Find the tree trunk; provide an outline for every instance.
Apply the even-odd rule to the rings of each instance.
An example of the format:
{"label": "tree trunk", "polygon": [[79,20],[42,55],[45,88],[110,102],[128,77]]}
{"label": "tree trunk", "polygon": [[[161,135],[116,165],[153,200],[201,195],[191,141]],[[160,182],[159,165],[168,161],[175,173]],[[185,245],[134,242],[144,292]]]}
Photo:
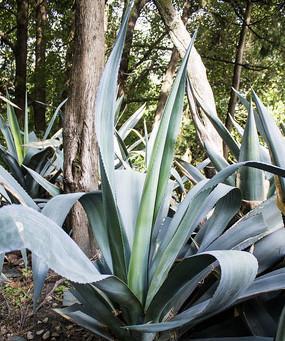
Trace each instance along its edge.
{"label": "tree trunk", "polygon": [[172,85],[178,62],[180,60],[180,56],[179,53],[175,47],[174,47],[172,51],[171,57],[169,62],[167,68],[162,84],[157,106],[154,120],[154,124],[156,124],[161,118],[165,104],[169,95]]}
{"label": "tree trunk", "polygon": [[45,117],[45,105],[37,102],[46,103],[46,73],[45,66],[46,44],[46,39],[45,35],[47,22],[47,5],[46,0],[36,0],[36,37],[35,60],[35,77],[34,100],[36,101],[34,104],[34,115],[35,131],[44,131],[46,126]]}
{"label": "tree trunk", "polygon": [[145,5],[149,0],[136,0],[134,3],[132,11],[129,20],[128,25],[125,42],[124,48],[121,61],[119,72],[119,96],[120,96],[124,95],[125,89],[125,84],[128,77],[128,70],[130,53],[132,45],[134,30],[138,18],[139,18],[141,11]]}
{"label": "tree trunk", "polygon": [[[73,63],[71,73],[71,91],[65,112],[63,130],[64,128],[64,166],[65,188],[66,192],[87,191],[91,191],[98,188],[98,148],[96,143],[95,130],[95,103],[96,93],[104,65],[104,0],[79,0],[76,2],[75,25],[75,38],[73,59]],[[71,213],[70,220],[74,238],[80,247],[89,255],[91,254],[91,248],[88,225],[86,215],[81,207],[78,203]]]}
{"label": "tree trunk", "polygon": [[27,66],[27,50],[28,28],[28,10],[29,4],[28,0],[17,0],[17,15],[16,19],[17,25],[16,37],[15,52],[16,74],[15,72],[15,103],[23,110],[16,110],[17,117],[22,123],[23,121],[25,104],[26,90]]}
{"label": "tree trunk", "polygon": [[[192,84],[195,97],[204,111],[210,112],[214,115],[217,115],[213,92],[207,78],[206,70],[200,56],[195,47],[193,47],[190,56],[188,68],[188,75]],[[154,0],[155,3],[169,32],[171,38],[181,57],[183,58],[190,43],[191,38],[179,14],[174,7],[171,0]],[[207,130],[215,144],[216,150],[221,153],[223,152],[222,141],[220,137],[206,116],[203,116],[203,120]]]}
{"label": "tree trunk", "polygon": [[[232,82],[232,87],[238,91],[240,86],[240,82],[242,66],[245,48],[246,42],[246,38],[250,22],[251,14],[252,4],[251,0],[248,0],[247,3],[243,20],[243,22],[239,37],[239,41],[237,47]],[[228,108],[226,120],[226,127],[230,130],[232,126],[232,122],[231,121],[230,116],[234,117],[235,109],[237,101],[237,96],[235,92],[231,88],[231,93]]]}
{"label": "tree trunk", "polygon": [[[156,110],[155,116],[154,123],[155,124],[159,121],[163,112],[164,107],[168,97],[171,90],[178,62],[179,62],[180,58],[180,56],[178,51],[175,46],[172,51],[171,57],[169,62],[167,68],[163,82],[161,87],[161,91],[159,97],[158,104]],[[191,12],[191,7],[190,2],[187,0],[186,1],[183,6],[182,21],[185,25],[186,24],[190,16]]]}

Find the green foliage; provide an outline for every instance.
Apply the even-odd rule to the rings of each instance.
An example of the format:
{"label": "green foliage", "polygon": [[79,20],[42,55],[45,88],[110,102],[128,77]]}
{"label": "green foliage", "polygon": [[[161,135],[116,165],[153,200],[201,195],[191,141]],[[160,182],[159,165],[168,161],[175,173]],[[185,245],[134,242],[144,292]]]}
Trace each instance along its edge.
{"label": "green foliage", "polygon": [[0,120],[0,127],[4,140],[4,146],[0,144],[0,156],[1,160],[19,184],[34,198],[39,198],[45,195],[41,190],[38,182],[41,181],[46,184],[44,188],[53,195],[60,194],[59,188],[45,181],[45,177],[52,179],[55,183],[62,170],[62,140],[61,131],[57,132],[55,135],[48,139],[52,127],[61,107],[65,101],[58,107],[50,121],[44,136],[44,140],[39,139],[34,132],[29,132],[29,113],[27,105],[25,111],[25,122],[24,133],[20,128],[17,118],[14,111],[14,104],[8,99],[1,97],[7,106],[7,122],[2,117]]}
{"label": "green foliage", "polygon": [[[186,77],[186,67],[194,37],[183,61],[169,96],[159,127],[153,131],[148,142],[147,169],[145,174],[132,170],[115,170],[115,148],[114,144],[116,104],[117,76],[125,37],[129,8],[124,18],[123,23],[103,74],[97,97],[96,126],[100,157],[101,190],[96,192],[55,195],[41,210],[8,173],[2,172],[1,180],[9,197],[20,198],[21,205],[8,205],[0,209],[0,253],[27,248],[32,251],[35,286],[34,299],[36,303],[49,267],[70,281],[72,287],[73,303],[69,306],[55,311],[107,340],[115,339],[144,341],[159,340],[171,340],[187,334],[190,339],[208,339],[219,340],[220,335],[227,336],[229,328],[235,340],[270,340],[283,331],[283,315],[277,332],[277,321],[284,304],[285,270],[281,261],[285,254],[284,242],[285,232],[282,217],[273,197],[265,201],[240,218],[241,193],[238,188],[224,182],[244,166],[285,177],[285,169],[256,160],[248,160],[247,149],[251,148],[250,139],[256,138],[252,114],[244,133],[246,139],[241,148],[227,131],[226,139],[240,158],[238,162],[223,168],[210,180],[195,174],[196,184],[178,204],[171,201],[174,184],[170,179],[175,143],[182,114]],[[63,231],[62,226],[69,211],[79,199],[84,207],[99,251],[95,263],[91,262],[69,236]],[[252,314],[252,305],[256,299],[262,309]],[[215,123],[222,136],[225,130],[221,122],[216,119]],[[265,318],[273,322],[265,326],[261,325]],[[264,111],[259,109],[258,114],[264,118]],[[271,311],[274,304],[275,314]],[[274,142],[269,147],[274,149]]]}

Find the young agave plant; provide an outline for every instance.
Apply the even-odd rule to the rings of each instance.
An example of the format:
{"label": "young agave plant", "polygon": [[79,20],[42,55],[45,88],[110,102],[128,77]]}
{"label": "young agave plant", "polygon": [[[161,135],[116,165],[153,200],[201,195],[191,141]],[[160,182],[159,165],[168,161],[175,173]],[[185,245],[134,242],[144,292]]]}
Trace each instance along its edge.
{"label": "young agave plant", "polygon": [[6,167],[23,188],[34,198],[40,198],[40,186],[35,178],[38,174],[42,177],[48,177],[52,181],[56,180],[62,169],[63,159],[62,148],[62,134],[61,130],[48,139],[55,120],[66,100],[59,105],[49,123],[42,140],[39,140],[34,132],[29,132],[27,97],[26,100],[24,130],[21,131],[14,109],[14,105],[10,100],[8,94],[6,98],[1,95],[1,99],[7,103],[7,123],[0,116],[0,129],[5,141],[6,147],[0,145],[0,156]]}
{"label": "young agave plant", "polygon": [[[228,335],[226,328],[213,332],[219,320],[218,315],[226,309],[230,314],[227,320],[228,326],[237,321],[243,324],[243,329],[239,330],[236,322],[231,335],[237,336],[237,340],[242,340],[241,336],[248,336],[243,340],[273,340],[273,335],[280,339],[284,325],[283,313],[278,331],[276,325],[279,315],[279,311],[266,331],[257,330],[256,317],[250,309],[253,297],[266,295],[264,314],[268,314],[270,304],[277,298],[280,304],[285,303],[279,291],[285,288],[285,268],[270,271],[271,265],[280,261],[285,252],[280,248],[270,256],[267,239],[284,241],[284,232],[281,215],[271,199],[234,224],[231,220],[239,208],[241,198],[238,188],[222,183],[243,166],[257,168],[285,177],[285,169],[254,161],[244,161],[227,167],[210,180],[203,179],[189,192],[174,214],[169,215],[169,204],[173,186],[170,176],[176,138],[182,113],[186,78],[186,67],[194,37],[183,61],[168,99],[152,149],[146,174],[139,173],[132,170],[114,170],[114,127],[116,84],[113,77],[118,71],[128,19],[126,14],[115,45],[105,69],[101,82],[97,100],[96,131],[100,153],[100,167],[102,182],[102,190],[97,192],[57,195],[49,201],[40,213],[24,192],[20,197],[22,205],[10,205],[0,209],[0,253],[26,248],[32,250],[35,285],[35,300],[37,299],[48,267],[52,269],[69,280],[72,285],[73,305],[56,311],[107,340],[132,340],[143,341],[176,339],[188,332],[191,339],[197,339]],[[101,256],[95,263],[91,262],[61,227],[69,210],[77,200],[81,202],[87,213]],[[242,319],[246,310],[246,320]],[[255,253],[243,251],[249,249]],[[262,271],[262,276],[256,276]]]}

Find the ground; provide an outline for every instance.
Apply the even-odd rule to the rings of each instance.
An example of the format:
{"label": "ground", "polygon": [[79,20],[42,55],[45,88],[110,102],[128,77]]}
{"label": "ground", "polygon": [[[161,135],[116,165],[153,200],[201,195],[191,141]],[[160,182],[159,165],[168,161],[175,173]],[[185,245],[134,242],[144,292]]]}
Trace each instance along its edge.
{"label": "ground", "polygon": [[79,340],[97,341],[101,340],[85,330],[59,316],[52,308],[61,307],[63,298],[63,293],[68,287],[68,283],[54,273],[50,272],[43,291],[41,302],[36,313],[33,313],[32,300],[33,291],[32,274],[30,267],[25,268],[22,259],[19,254],[14,253],[7,256],[4,265],[4,272],[8,279],[6,282],[0,281],[0,341],[49,340],[57,341],[58,340],[66,340],[81,341]]}

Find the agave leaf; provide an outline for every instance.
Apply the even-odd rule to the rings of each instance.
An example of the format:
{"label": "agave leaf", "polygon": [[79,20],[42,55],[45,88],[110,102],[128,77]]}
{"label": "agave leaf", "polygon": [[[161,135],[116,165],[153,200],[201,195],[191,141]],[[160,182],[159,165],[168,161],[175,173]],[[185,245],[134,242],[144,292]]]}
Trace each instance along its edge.
{"label": "agave leaf", "polygon": [[[48,201],[48,202],[42,210],[42,214],[43,214],[54,222],[59,226],[62,227],[67,215],[72,207],[78,200],[84,196],[84,193],[71,193],[69,194],[57,195]],[[49,268],[46,262],[44,262],[37,256],[34,254],[32,255],[33,259],[32,266],[33,270],[34,286],[34,297],[33,295],[34,310],[38,301],[46,278],[48,273]],[[95,216],[96,218],[90,222],[93,229],[95,224],[99,222],[99,218]],[[87,204],[90,200],[90,196],[92,196],[92,200],[96,194],[90,193],[89,195],[88,193],[89,201],[86,197]],[[99,229],[102,226],[98,224],[97,226],[98,232],[98,238],[100,238]],[[96,216],[97,211],[97,205],[94,212]],[[88,208],[86,208],[87,214],[90,213]],[[103,248],[102,252],[106,250]],[[105,252],[104,255],[105,258]]]}
{"label": "agave leaf", "polygon": [[[229,166],[229,164],[222,155],[221,155],[213,148],[211,144],[206,141],[204,141],[204,144],[207,154],[211,161],[217,171],[220,171],[224,169]],[[225,180],[226,183],[231,186],[235,186],[235,177],[231,176]]]}
{"label": "agave leaf", "polygon": [[0,154],[4,162],[5,162],[9,169],[12,174],[22,187],[25,187],[25,181],[24,176],[18,162],[9,152],[5,150],[3,146],[0,145]]}
{"label": "agave leaf", "polygon": [[67,97],[66,99],[62,101],[56,109],[50,121],[49,122],[48,126],[44,134],[43,139],[44,140],[46,140],[48,136],[49,135],[52,128],[56,119],[59,114],[61,109],[68,99]]}
{"label": "agave leaf", "polygon": [[243,307],[243,316],[250,331],[252,335],[261,335],[265,337],[273,337],[277,328],[277,324],[272,317],[265,307],[261,300],[256,299],[246,302]]}
{"label": "agave leaf", "polygon": [[[261,132],[269,148],[273,164],[281,167],[285,167],[285,151],[284,147],[285,145],[285,141],[284,137],[281,133],[274,121],[261,101],[257,95],[253,91],[253,98],[255,102],[257,109],[257,113],[259,117],[261,125]],[[275,181],[277,193],[277,201],[279,209],[285,214],[285,180],[279,177],[275,177]]]}
{"label": "agave leaf", "polygon": [[183,171],[188,178],[195,183],[197,183],[205,179],[204,175],[195,167],[193,166],[189,163],[185,161],[180,159],[176,159],[176,163]]}
{"label": "agave leaf", "polygon": [[[64,277],[74,282],[83,283],[95,282],[108,276],[101,275],[73,240],[55,223],[50,219],[30,208],[19,205],[10,205],[0,208],[0,232],[1,236],[0,245],[0,253],[26,248],[30,250],[53,270]],[[65,245],[64,249],[61,245]]]}
{"label": "agave leaf", "polygon": [[229,114],[230,119],[234,127],[240,136],[242,137],[244,133],[244,130],[234,118]]}
{"label": "agave leaf", "polygon": [[202,170],[210,164],[211,162],[209,158],[206,158],[206,159],[199,163],[196,167],[197,169],[201,171]]}
{"label": "agave leaf", "polygon": [[74,322],[78,325],[94,333],[94,334],[104,338],[105,339],[111,341],[115,340],[114,339],[108,332],[107,326],[103,324],[94,318],[90,316],[88,311],[87,310],[86,312],[82,306],[83,305],[75,304],[70,307],[68,307],[60,309],[54,309],[54,311],[65,318]]}
{"label": "agave leaf", "polygon": [[139,323],[137,322],[141,321],[142,323],[144,314],[142,305],[136,297],[130,290],[125,283],[114,277],[109,277],[103,281],[95,283],[95,286],[104,292],[111,300],[119,305],[119,306],[125,308],[123,313],[126,317],[127,322],[131,324]]}
{"label": "agave leaf", "polygon": [[237,160],[239,157],[239,146],[237,142],[234,139],[228,130],[224,125],[217,115],[215,115],[212,113],[210,108],[204,108],[202,104],[202,106],[203,110],[213,125],[220,136],[227,145]]}
{"label": "agave leaf", "polygon": [[90,284],[78,284],[74,283],[73,285],[76,291],[72,291],[76,298],[83,304],[83,308],[85,308],[87,313],[93,318],[95,318],[101,323],[108,327],[112,333],[121,339],[126,341],[126,337],[129,336],[129,333],[121,328],[123,325],[122,321],[116,316],[116,312],[113,307],[109,304],[108,300],[103,296],[97,288]]}
{"label": "agave leaf", "polygon": [[130,118],[122,125],[118,131],[118,133],[120,136],[122,140],[125,140],[129,134],[142,117],[144,113],[146,105],[144,104],[133,114],[132,114]]}
{"label": "agave leaf", "polygon": [[[200,243],[199,252],[205,251],[210,244],[220,236],[227,226],[227,225],[236,213],[239,211],[241,199],[240,191],[234,187],[231,191],[220,199],[216,205],[215,209],[212,215],[208,220],[204,227],[199,231],[195,239],[196,241],[199,240],[199,232],[203,230],[203,236]],[[227,249],[223,245],[222,249]]]}
{"label": "agave leaf", "polygon": [[40,184],[52,197],[59,195],[61,192],[60,188],[59,188],[44,178],[38,173],[28,167],[27,167],[23,165],[23,166],[38,184]]}
{"label": "agave leaf", "polygon": [[124,97],[123,95],[118,98],[117,99],[115,103],[115,126],[117,126],[117,125],[124,113],[125,109],[122,112],[120,116],[120,113],[121,107],[123,103]]}
{"label": "agave leaf", "polygon": [[[238,186],[241,191],[243,199],[250,201],[260,201],[264,200],[264,176],[263,172],[257,169],[245,167],[240,169],[238,178],[239,182]],[[239,162],[250,160],[260,161],[260,148],[257,130],[254,117],[253,112],[252,104],[250,102],[250,107],[248,113],[248,117],[241,145],[239,158]]]}
{"label": "agave leaf", "polygon": [[257,296],[258,295],[285,289],[285,268],[280,268],[282,269],[275,270],[257,278],[256,279],[239,297],[237,303],[239,303],[247,300]]}
{"label": "agave leaf", "polygon": [[13,106],[7,104],[7,116],[10,128],[13,138],[19,164],[21,165],[24,157],[23,152],[21,133],[21,131],[19,125]]}
{"label": "agave leaf", "polygon": [[33,200],[28,194],[10,174],[1,166],[0,167],[0,183],[6,190],[7,191],[12,194],[12,196],[16,198],[21,204],[26,205],[35,209],[36,210],[38,210],[38,207]]}
{"label": "agave leaf", "polygon": [[283,341],[285,338],[285,307],[284,307],[281,314],[279,321],[277,332],[275,339],[275,341]]}
{"label": "agave leaf", "polygon": [[175,179],[176,183],[176,184],[175,188],[179,188],[182,193],[185,192],[184,182],[180,175],[175,168],[171,168],[171,176]]}
{"label": "agave leaf", "polygon": [[46,280],[49,268],[46,263],[43,262],[41,258],[32,253],[32,265],[33,281],[34,285],[33,300],[33,310],[35,311],[40,298],[41,292],[44,285],[45,280]]}
{"label": "agave leaf", "polygon": [[123,19],[121,27],[115,44],[104,70],[97,93],[96,103],[96,113],[95,117],[96,123],[96,132],[100,154],[100,166],[102,182],[103,202],[107,224],[108,235],[113,262],[114,273],[124,280],[126,280],[127,274],[127,269],[129,258],[129,247],[126,235],[116,203],[114,165],[114,137],[115,103],[117,88],[117,78],[127,27],[128,20],[131,9],[131,3],[127,9]]}
{"label": "agave leaf", "polygon": [[6,103],[18,109],[20,109],[17,105],[13,103],[10,99],[5,97],[1,95],[0,94],[0,99],[1,99]]}
{"label": "agave leaf", "polygon": [[230,249],[243,250],[254,244],[257,240],[262,238],[266,233],[267,227],[264,222],[263,218],[261,214],[256,215],[244,220],[240,223],[234,225],[210,245],[208,246],[207,250],[218,250],[221,248]]}
{"label": "agave leaf", "polygon": [[138,215],[139,208],[145,179],[145,174],[140,173],[133,170],[116,170],[115,173],[115,185],[117,197],[117,202],[118,206],[126,232],[130,246],[132,246],[134,237],[136,220]]}
{"label": "agave leaf", "polygon": [[178,215],[179,219],[173,220],[169,227],[164,239],[158,250],[150,271],[149,278],[150,282],[147,299],[146,306],[148,306],[165,279],[180,251],[202,219],[207,215],[221,198],[229,193],[232,189],[232,187],[223,184],[219,184],[211,193],[210,190],[200,191],[193,198],[186,207],[186,210],[182,208]]}
{"label": "agave leaf", "polygon": [[[171,240],[167,234],[165,240],[167,241],[162,253],[158,256],[154,268],[156,269],[153,276],[153,279],[150,284],[147,301],[147,305],[148,305],[156,293],[161,283],[167,275],[181,248],[190,236],[190,234],[204,216],[205,212],[201,210],[201,207],[208,204],[209,198],[207,198],[212,189],[219,183],[223,182],[227,177],[231,175],[242,166],[252,167],[272,172],[278,175],[285,176],[285,170],[278,167],[259,162],[249,161],[238,163],[229,166],[225,169],[221,171],[205,183],[201,182],[193,188],[197,188],[199,185],[199,192],[197,191],[192,200],[191,205],[187,206],[186,207],[187,214],[185,214],[185,209],[178,215],[179,219],[175,220],[174,228],[168,229],[173,237]],[[213,207],[217,200],[218,194],[212,206]],[[192,225],[192,229],[188,227]],[[172,233],[177,230],[175,234]],[[194,211],[197,214],[193,214]],[[191,224],[189,221],[191,218]]]}
{"label": "agave leaf", "polygon": [[[210,265],[214,264],[215,258],[210,255],[203,254],[202,256],[198,257],[196,256],[188,257],[188,264],[191,260],[191,269],[189,266],[186,271],[180,273],[176,270],[180,270],[183,268],[179,263],[173,270],[176,276],[172,276],[172,273],[163,284],[148,308],[146,314],[146,321],[160,322],[171,310],[173,314],[177,314],[178,309],[177,302],[181,300],[180,305],[186,300],[197,287],[197,283],[203,281],[210,272],[213,271],[213,266],[210,270]],[[187,296],[185,296],[183,291],[187,291]],[[188,290],[184,290],[186,286],[188,286]],[[173,294],[169,295],[170,289]]]}
{"label": "agave leaf", "polygon": [[195,304],[181,313],[177,314],[174,318],[169,321],[157,323],[149,323],[137,326],[130,326],[127,328],[145,332],[156,332],[169,330],[180,327],[184,325],[188,325],[203,321],[212,314],[222,311],[234,303],[237,299],[254,281],[257,271],[258,265],[254,256],[246,252],[229,250],[225,251],[217,251],[196,255],[192,257],[184,259],[179,265],[173,269],[164,285],[169,285],[168,297],[169,299],[169,292],[174,292],[178,289],[188,280],[187,275],[191,265],[192,260],[196,257],[202,257],[205,255],[213,256],[217,261],[220,268],[220,280],[214,292],[210,298]]}
{"label": "agave leaf", "polygon": [[103,258],[111,272],[113,271],[113,267],[108,236],[105,219],[104,212],[102,197],[102,192],[91,192],[93,193],[88,193],[84,195],[80,198],[80,202],[82,205],[88,217],[89,222],[92,230],[93,236],[99,249],[102,254]]}
{"label": "agave leaf", "polygon": [[285,233],[285,229],[283,228],[268,235],[255,244],[254,253],[259,262],[259,272],[262,272],[269,268],[273,265],[282,260],[285,255],[285,247],[284,243]]}
{"label": "agave leaf", "polygon": [[0,115],[0,128],[3,135],[4,136],[8,151],[15,159],[17,159],[17,155],[15,146],[13,138],[10,130],[7,125],[3,123],[2,117]]}
{"label": "agave leaf", "polygon": [[[131,256],[128,277],[128,283],[131,289],[143,303],[146,297],[148,256],[149,256],[152,228],[157,216],[167,189],[174,152],[175,141],[177,136],[182,114],[186,80],[187,63],[196,34],[195,34],[192,39],[177,76],[173,85],[172,90],[165,106],[164,111],[156,137],[153,148],[145,182],[141,203],[137,220],[134,241]],[[139,246],[144,244],[144,249]]]}

